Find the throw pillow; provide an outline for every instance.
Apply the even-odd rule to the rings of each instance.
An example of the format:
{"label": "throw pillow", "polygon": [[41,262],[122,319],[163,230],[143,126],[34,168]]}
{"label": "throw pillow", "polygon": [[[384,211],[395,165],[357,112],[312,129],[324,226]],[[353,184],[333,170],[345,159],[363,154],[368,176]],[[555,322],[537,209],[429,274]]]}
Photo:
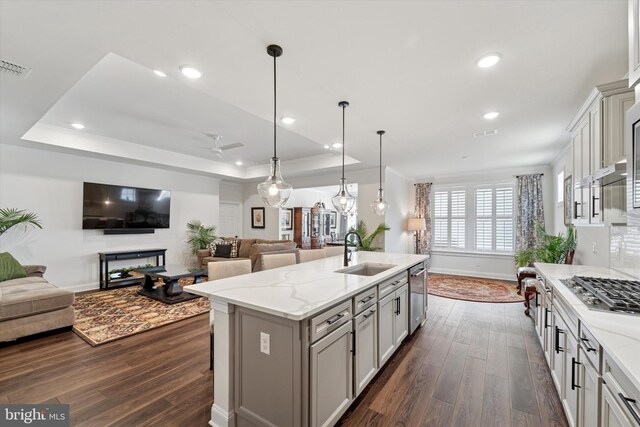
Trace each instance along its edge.
{"label": "throw pillow", "polygon": [[215,252],[217,243],[214,241],[209,244],[210,256],[215,256]]}
{"label": "throw pillow", "polygon": [[232,245],[230,244],[217,244],[216,247],[214,256],[217,257],[230,258],[231,256],[232,249]]}
{"label": "throw pillow", "polygon": [[8,280],[27,277],[27,274],[23,266],[8,252],[3,252],[5,253],[0,253],[0,282]]}
{"label": "throw pillow", "polygon": [[223,241],[223,244],[227,245],[227,244],[231,245],[231,251],[230,258],[237,258],[238,256],[238,240],[236,239],[229,239]]}

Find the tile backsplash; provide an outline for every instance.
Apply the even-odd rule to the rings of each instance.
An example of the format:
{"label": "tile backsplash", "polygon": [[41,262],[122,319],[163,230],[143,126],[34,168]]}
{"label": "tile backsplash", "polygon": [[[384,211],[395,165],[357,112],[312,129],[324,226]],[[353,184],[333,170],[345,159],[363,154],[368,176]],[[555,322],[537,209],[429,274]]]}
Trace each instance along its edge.
{"label": "tile backsplash", "polygon": [[610,243],[610,267],[639,279],[640,279],[640,227],[633,226],[615,226],[611,228]]}

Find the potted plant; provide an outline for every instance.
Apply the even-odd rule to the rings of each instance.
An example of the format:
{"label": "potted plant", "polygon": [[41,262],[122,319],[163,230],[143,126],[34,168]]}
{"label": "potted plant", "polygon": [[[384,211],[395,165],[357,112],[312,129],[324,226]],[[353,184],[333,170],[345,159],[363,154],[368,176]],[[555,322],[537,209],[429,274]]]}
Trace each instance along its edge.
{"label": "potted plant", "polygon": [[23,225],[25,230],[30,226],[42,229],[42,226],[36,214],[25,210],[21,210],[14,208],[0,208],[0,236],[11,228],[17,225]]}
{"label": "potted plant", "polygon": [[564,237],[561,232],[557,235],[549,235],[539,223],[536,228],[538,239],[538,243],[532,247],[518,251],[515,255],[515,262],[520,267],[531,266],[534,262],[557,263],[564,263],[568,253],[571,261],[577,244],[577,238],[575,229],[571,224],[567,228],[567,233]]}
{"label": "potted plant", "polygon": [[191,220],[187,225],[187,242],[192,250],[193,254],[197,254],[198,250],[209,248],[209,245],[217,239],[215,232],[215,226],[206,226],[202,224],[200,220]]}
{"label": "potted plant", "polygon": [[[378,225],[374,231],[369,235],[367,235],[368,232],[367,227],[364,221],[360,220],[355,228],[352,228],[352,231],[355,231],[361,238],[362,244],[357,246],[358,250],[365,251],[379,251],[383,248],[372,246],[375,239],[378,235],[391,229],[387,224],[382,223]],[[356,246],[353,242],[349,246]]]}

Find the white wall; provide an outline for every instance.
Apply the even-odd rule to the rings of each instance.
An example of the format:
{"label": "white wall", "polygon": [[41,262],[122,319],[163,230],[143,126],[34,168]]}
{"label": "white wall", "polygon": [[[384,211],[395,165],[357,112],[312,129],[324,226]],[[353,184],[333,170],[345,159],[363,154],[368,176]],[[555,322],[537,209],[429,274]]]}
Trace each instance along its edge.
{"label": "white wall", "polygon": [[407,218],[413,215],[414,206],[412,202],[414,195],[412,196],[413,185],[411,181],[394,170],[389,167],[385,168],[384,183],[384,196],[389,205],[387,212],[384,218],[385,223],[390,226],[390,230],[385,233],[385,252],[413,253],[412,238],[413,235],[406,231],[407,225]]}
{"label": "white wall", "polygon": [[[43,264],[47,266],[46,278],[58,286],[76,291],[98,288],[98,252],[150,248],[167,248],[167,264],[179,264],[195,261],[186,244],[186,222],[196,218],[207,224],[218,225],[219,183],[217,179],[143,166],[138,166],[12,145],[0,144],[0,207],[12,207],[29,210],[37,213],[42,221],[44,230],[34,229],[25,234],[14,229],[0,237],[0,250],[11,252],[20,262],[28,264]],[[129,235],[105,235],[99,230],[82,230],[82,194],[85,181],[171,190],[171,228],[157,231],[153,234]],[[123,266],[138,265],[127,262],[123,261]]]}
{"label": "white wall", "polygon": [[[432,250],[431,271],[437,273],[454,274],[501,279],[510,280],[515,280],[516,267],[512,254],[496,254],[478,253],[471,251],[454,251]],[[534,167],[518,169],[508,169],[490,172],[477,175],[453,176],[417,180],[417,182],[433,182],[434,186],[438,185],[461,184],[467,185],[515,181],[515,175],[539,173],[544,173],[542,182],[543,188],[543,201],[545,209],[545,224],[548,229],[553,229],[555,208],[554,201],[554,181],[551,168],[545,167]]]}

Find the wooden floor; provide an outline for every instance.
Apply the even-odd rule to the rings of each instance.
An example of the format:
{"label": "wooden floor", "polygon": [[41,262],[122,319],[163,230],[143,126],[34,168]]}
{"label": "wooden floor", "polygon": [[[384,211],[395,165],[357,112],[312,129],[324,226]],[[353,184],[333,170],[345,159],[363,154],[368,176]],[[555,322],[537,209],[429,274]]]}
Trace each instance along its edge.
{"label": "wooden floor", "polygon": [[[402,426],[509,426],[567,426],[566,420],[530,320],[524,316],[522,304],[485,304],[451,300],[430,296],[429,322],[406,342],[343,418],[341,424],[347,426],[395,425]],[[0,348],[0,403],[34,403],[55,402],[70,404],[72,426],[207,426],[212,400],[212,374],[208,368],[208,316],[202,315],[178,323],[94,348],[70,331]]]}

